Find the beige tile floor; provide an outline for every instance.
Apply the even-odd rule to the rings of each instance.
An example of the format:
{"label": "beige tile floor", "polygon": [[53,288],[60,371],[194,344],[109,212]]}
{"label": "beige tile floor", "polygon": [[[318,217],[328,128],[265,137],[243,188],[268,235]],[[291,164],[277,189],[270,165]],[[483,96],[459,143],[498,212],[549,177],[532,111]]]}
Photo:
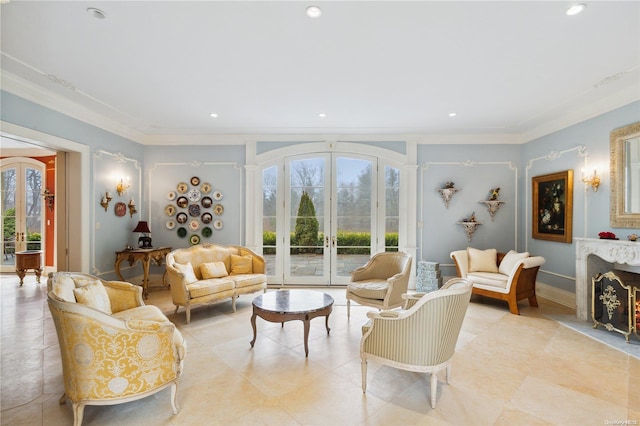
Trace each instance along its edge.
{"label": "beige tile floor", "polygon": [[[538,310],[521,303],[521,316],[510,315],[505,304],[474,297],[468,311],[453,362],[451,384],[444,384],[444,374],[439,375],[437,408],[429,406],[429,381],[426,375],[402,371],[370,362],[367,395],[361,393],[359,346],[361,328],[369,308],[353,306],[351,321],[347,321],[343,290],[330,290],[337,302],[330,318],[331,335],[327,336],[322,318],[311,321],[309,358],[305,358],[302,340],[302,323],[272,324],[258,319],[258,338],[254,349],[249,348],[252,332],[250,323],[252,295],[239,298],[237,313],[233,313],[229,302],[194,309],[191,324],[186,325],[183,311],[174,316],[168,290],[155,286],[147,302],[159,306],[185,335],[189,348],[179,392],[180,414],[172,416],[168,389],[142,400],[114,406],[87,406],[83,425],[527,425],[583,425],[640,424],[640,360],[565,327],[545,316],[569,313],[566,308],[541,299]],[[46,284],[37,285],[33,276],[26,277],[23,288],[12,275],[1,275],[1,425],[71,425],[72,413],[69,403],[60,406],[57,401],[63,392],[57,339],[46,302]]]}

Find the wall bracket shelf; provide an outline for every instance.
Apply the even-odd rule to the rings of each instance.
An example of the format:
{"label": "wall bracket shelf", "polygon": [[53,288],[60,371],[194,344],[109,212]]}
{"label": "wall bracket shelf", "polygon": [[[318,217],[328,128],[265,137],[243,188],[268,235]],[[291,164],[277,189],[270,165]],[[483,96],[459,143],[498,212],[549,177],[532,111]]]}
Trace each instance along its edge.
{"label": "wall bracket shelf", "polygon": [[505,201],[493,200],[483,200],[485,201],[481,201],[478,203],[485,204],[490,215],[492,221],[494,221],[496,213],[498,212],[501,206],[501,205],[505,203]]}
{"label": "wall bracket shelf", "polygon": [[474,222],[469,221],[465,222],[463,221],[461,222],[456,222],[460,225],[464,227],[467,237],[467,241],[471,243],[473,235],[474,234],[478,226],[483,224],[482,222],[472,221]]}
{"label": "wall bracket shelf", "polygon": [[448,208],[449,201],[450,201],[452,197],[456,192],[460,190],[461,189],[455,188],[440,188],[436,190],[439,191],[442,199],[446,208]]}

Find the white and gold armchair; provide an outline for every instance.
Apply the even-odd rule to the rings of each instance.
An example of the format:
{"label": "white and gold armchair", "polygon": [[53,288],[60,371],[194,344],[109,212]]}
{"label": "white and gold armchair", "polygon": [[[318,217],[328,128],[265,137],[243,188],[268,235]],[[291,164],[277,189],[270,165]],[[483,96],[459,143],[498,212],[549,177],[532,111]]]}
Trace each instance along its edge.
{"label": "white and gold armchair", "polygon": [[370,320],[363,328],[363,336],[361,342],[362,389],[366,394],[367,372],[367,363],[369,359],[400,369],[431,374],[431,406],[435,409],[437,390],[437,372],[446,368],[446,380],[449,384],[450,372],[450,364],[471,295],[472,285],[463,279],[455,278],[450,280],[439,290],[426,294],[405,295],[406,303],[403,310],[372,312],[366,313]]}
{"label": "white and gold armchair", "polygon": [[82,422],[85,405],[109,405],[132,401],[151,395],[171,386],[171,402],[174,414],[178,414],[177,386],[186,352],[186,343],[177,329],[156,306],[144,305],[141,287],[118,281],[104,281],[87,274],[58,272],[50,274],[48,281],[48,303],[55,325],[60,348],[65,392],[60,400],[61,405],[68,399],[73,403],[74,425],[79,426]]}

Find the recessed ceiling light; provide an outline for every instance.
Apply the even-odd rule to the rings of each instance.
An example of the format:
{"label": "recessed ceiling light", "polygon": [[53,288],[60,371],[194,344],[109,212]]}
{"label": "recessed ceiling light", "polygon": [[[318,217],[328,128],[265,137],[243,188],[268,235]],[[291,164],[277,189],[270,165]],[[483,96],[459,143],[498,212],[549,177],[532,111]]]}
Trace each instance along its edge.
{"label": "recessed ceiling light", "polygon": [[95,8],[91,7],[86,9],[87,13],[94,17],[95,18],[100,19],[104,19],[106,18],[106,14],[102,10]]}
{"label": "recessed ceiling light", "polygon": [[319,113],[318,116],[320,118],[325,118],[327,116],[326,113]]}
{"label": "recessed ceiling light", "polygon": [[575,4],[568,8],[566,12],[567,15],[572,16],[578,14],[583,11],[586,7],[586,4],[582,3],[578,3],[580,4]]}
{"label": "recessed ceiling light", "polygon": [[451,117],[454,117],[458,114],[454,112],[452,112],[448,114],[450,118]]}
{"label": "recessed ceiling light", "polygon": [[311,18],[317,18],[321,16],[322,12],[322,10],[317,6],[308,6],[306,10],[306,15]]}
{"label": "recessed ceiling light", "polygon": [[218,114],[216,113],[212,113],[209,115],[213,118],[218,118]]}

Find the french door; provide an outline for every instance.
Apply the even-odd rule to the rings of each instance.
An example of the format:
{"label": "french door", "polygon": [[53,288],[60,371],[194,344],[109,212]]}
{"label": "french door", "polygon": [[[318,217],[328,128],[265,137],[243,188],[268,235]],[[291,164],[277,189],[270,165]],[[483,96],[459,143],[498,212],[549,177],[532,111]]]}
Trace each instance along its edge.
{"label": "french door", "polygon": [[[282,190],[284,194],[281,212],[276,206],[271,222],[266,216],[263,224],[280,224],[282,238],[276,238],[274,251],[283,255],[272,257],[275,264],[271,268],[282,272],[282,284],[301,285],[327,285],[348,283],[351,271],[365,263],[375,249],[378,231],[377,198],[377,179],[371,176],[377,172],[377,162],[375,158],[351,155],[347,156],[327,153],[326,154],[300,155],[285,158]],[[270,192],[268,182],[263,188],[263,192]],[[269,254],[269,247],[264,251]]]}
{"label": "french door", "polygon": [[15,252],[27,250],[41,250],[43,246],[43,204],[42,189],[44,182],[44,164],[33,159],[16,157],[2,160],[1,178],[0,210],[2,214],[2,222],[3,236],[1,244],[2,248],[0,272],[15,272]]}

